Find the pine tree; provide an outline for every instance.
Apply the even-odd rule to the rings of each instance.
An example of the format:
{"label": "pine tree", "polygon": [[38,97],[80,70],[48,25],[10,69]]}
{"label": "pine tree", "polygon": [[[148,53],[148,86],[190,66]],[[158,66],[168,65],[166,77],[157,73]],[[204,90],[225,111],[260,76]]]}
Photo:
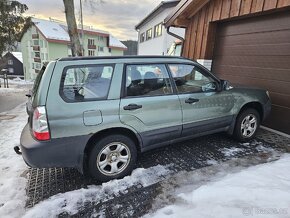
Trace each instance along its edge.
{"label": "pine tree", "polygon": [[16,42],[20,40],[22,35],[25,30],[27,30],[30,25],[31,22],[29,17],[24,17],[23,14],[28,8],[26,4],[23,4],[17,1],[11,0],[0,0],[0,57],[2,57],[3,52],[9,50],[7,51],[12,51],[15,46],[16,46]]}

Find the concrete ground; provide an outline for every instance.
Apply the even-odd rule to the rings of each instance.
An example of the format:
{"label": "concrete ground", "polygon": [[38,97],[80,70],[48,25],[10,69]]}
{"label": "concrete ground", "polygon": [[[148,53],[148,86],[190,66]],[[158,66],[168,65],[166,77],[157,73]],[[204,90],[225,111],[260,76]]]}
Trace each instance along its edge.
{"label": "concrete ground", "polygon": [[28,98],[24,95],[27,94],[32,85],[27,85],[23,86],[10,84],[8,90],[7,88],[3,88],[3,83],[2,86],[0,89],[0,113],[8,111],[8,112],[12,109],[28,100],[26,99]]}

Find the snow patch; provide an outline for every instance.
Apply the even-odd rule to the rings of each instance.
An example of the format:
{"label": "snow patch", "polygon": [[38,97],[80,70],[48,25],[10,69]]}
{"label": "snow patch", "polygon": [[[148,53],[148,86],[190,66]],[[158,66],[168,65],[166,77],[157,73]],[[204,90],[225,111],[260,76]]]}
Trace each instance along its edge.
{"label": "snow patch", "polygon": [[[201,178],[197,178],[196,172],[191,172],[187,174],[188,178],[192,178],[190,183],[179,188],[173,192],[174,200],[162,208],[157,210],[154,214],[149,214],[144,217],[156,217],[160,218],[165,217],[202,217],[229,218],[227,217],[244,218],[247,216],[256,217],[289,217],[290,213],[290,174],[288,173],[290,166],[290,154],[285,154],[279,160],[254,166],[247,168],[241,169],[237,172],[231,172],[224,163],[219,166],[219,172],[213,177],[212,168],[198,171]],[[203,179],[204,183],[200,183]]]}
{"label": "snow patch", "polygon": [[28,210],[24,217],[55,217],[62,213],[67,213],[70,215],[76,214],[81,207],[88,202],[93,202],[96,204],[101,201],[105,201],[113,198],[113,197],[122,193],[126,193],[128,188],[137,185],[144,187],[154,184],[162,180],[165,176],[169,174],[168,167],[159,165],[146,169],[140,168],[136,169],[132,172],[131,176],[127,176],[122,179],[118,180],[113,180],[108,182],[101,185],[91,185],[86,189],[82,189],[76,190],[69,192],[58,194],[38,204],[32,208]]}
{"label": "snow patch", "polygon": [[14,93],[18,93],[26,91],[24,90],[26,89],[18,88],[0,88],[0,95]]}
{"label": "snow patch", "polygon": [[[13,149],[14,146],[19,145],[19,140],[21,132],[27,121],[27,117],[25,109],[25,103],[8,112],[11,114],[19,115],[13,119],[7,120],[2,120],[0,123],[0,173],[0,217],[20,217],[24,212],[26,197],[25,188],[27,180],[24,176],[27,169],[27,167],[22,158],[22,156],[16,154]],[[7,113],[1,113],[1,115],[5,115]]]}
{"label": "snow patch", "polygon": [[224,154],[225,157],[231,157],[243,152],[244,152],[244,149],[240,148],[233,147],[231,148],[226,148],[220,149],[220,152]]}

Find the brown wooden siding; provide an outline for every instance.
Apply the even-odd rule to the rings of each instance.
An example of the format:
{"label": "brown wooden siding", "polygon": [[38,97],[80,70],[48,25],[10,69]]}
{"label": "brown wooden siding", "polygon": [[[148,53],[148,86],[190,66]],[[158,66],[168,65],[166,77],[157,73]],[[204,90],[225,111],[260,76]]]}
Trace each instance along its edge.
{"label": "brown wooden siding", "polygon": [[216,43],[214,53],[212,71],[221,78],[231,81],[233,83],[243,84],[248,86],[257,87],[269,90],[272,102],[272,112],[265,124],[273,128],[286,132],[290,134],[290,42],[290,13],[288,11],[238,20],[225,22],[218,24],[218,29],[216,37]]}
{"label": "brown wooden siding", "polygon": [[210,23],[216,21],[252,14],[260,12],[267,11],[284,7],[290,6],[290,0],[212,0],[208,3],[191,18],[186,30],[184,48],[183,52],[183,56],[193,59],[212,59],[214,42],[213,44],[215,26]]}

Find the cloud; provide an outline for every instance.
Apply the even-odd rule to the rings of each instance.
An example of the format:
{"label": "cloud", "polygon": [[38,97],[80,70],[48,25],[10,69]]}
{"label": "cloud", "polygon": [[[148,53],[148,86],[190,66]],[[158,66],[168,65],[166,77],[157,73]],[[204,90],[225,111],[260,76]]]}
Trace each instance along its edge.
{"label": "cloud", "polygon": [[[135,25],[139,23],[143,18],[161,2],[161,0],[83,0],[83,14],[84,24],[93,26],[96,28],[108,31],[114,35],[118,38],[123,40],[128,39],[137,39],[137,33],[135,29]],[[49,19],[47,18],[51,17],[61,20],[65,21],[64,9],[62,0],[51,0],[47,1],[43,0],[18,0],[21,2],[26,4],[29,9],[27,13],[29,15],[34,15],[37,17]],[[79,1],[75,0],[76,15],[77,23],[79,20]]]}

